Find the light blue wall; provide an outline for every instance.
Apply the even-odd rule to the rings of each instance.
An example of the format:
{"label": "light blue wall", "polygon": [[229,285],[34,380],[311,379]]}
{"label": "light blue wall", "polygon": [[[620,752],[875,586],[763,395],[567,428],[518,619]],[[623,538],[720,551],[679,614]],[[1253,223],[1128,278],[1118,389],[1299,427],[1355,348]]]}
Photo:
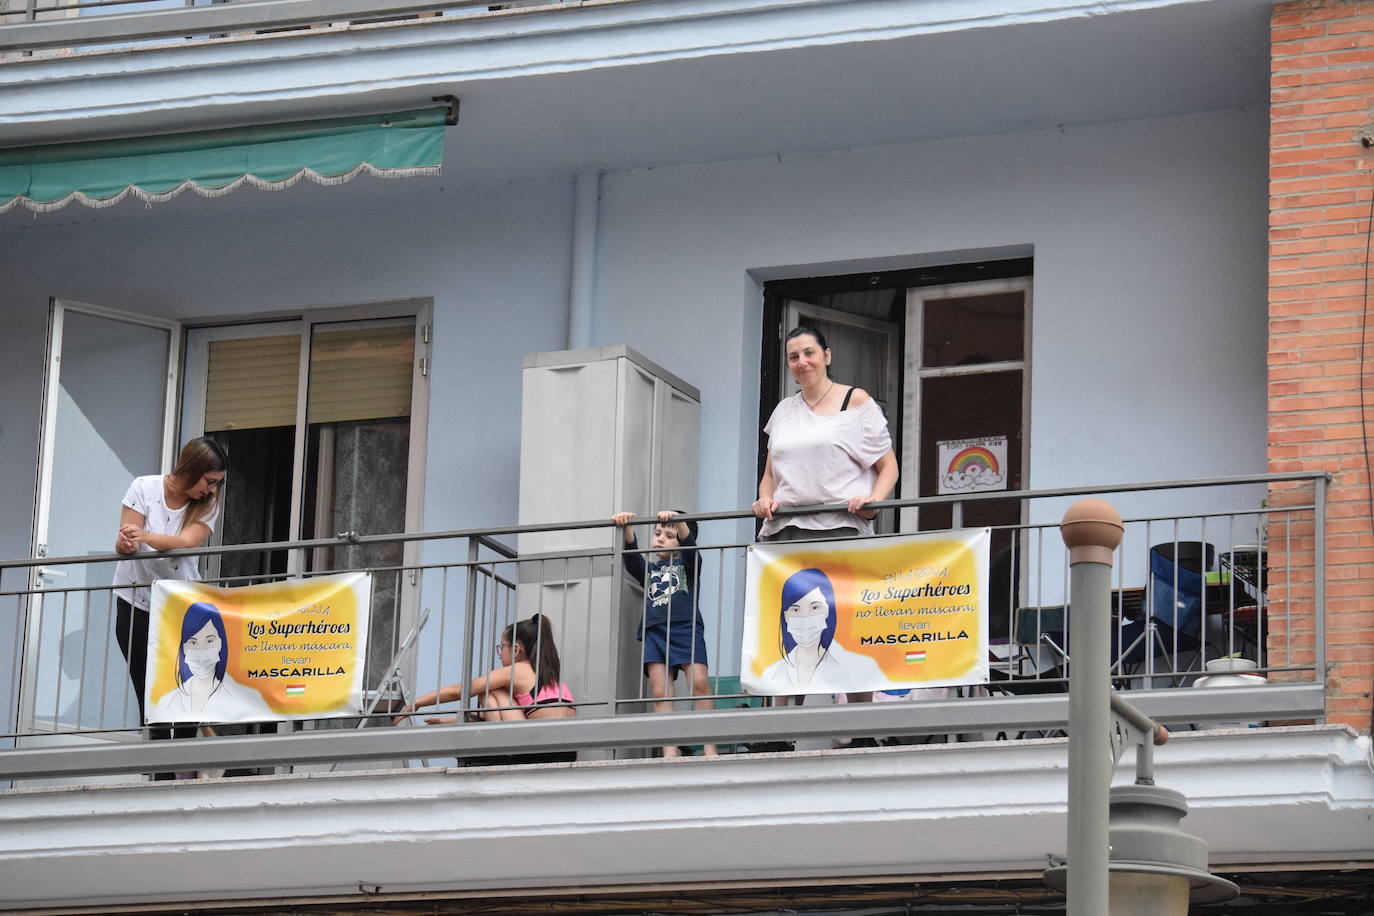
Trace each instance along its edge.
{"label": "light blue wall", "polygon": [[[0,218],[0,273],[6,280],[0,299],[7,331],[0,340],[5,396],[0,410],[0,514],[15,521],[0,531],[0,556],[27,554],[48,295],[189,320],[413,297],[434,299],[434,344],[425,517],[430,528],[514,522],[518,462],[521,359],[528,351],[562,349],[565,336],[572,185],[532,183],[481,189],[452,189],[439,180],[384,181],[361,178],[344,188],[298,187],[274,194],[245,190],[220,201],[187,196],[149,210],[136,200],[96,213],[79,207],[37,217],[12,212]],[[111,494],[110,511],[113,526],[120,494]]]}
{"label": "light blue wall", "polygon": [[[748,504],[754,484],[762,280],[939,261],[938,252],[993,249],[1035,253],[1030,485],[1037,487],[1263,471],[1265,428],[1264,112],[1230,111],[1106,126],[607,174],[602,185],[594,343],[630,345],[703,390],[701,508],[726,509]],[[434,297],[435,341],[425,520],[428,528],[503,524],[516,519],[520,358],[565,345],[572,197],[569,181],[454,189],[441,180],[357,181],[343,188],[298,187],[274,194],[245,190],[217,202],[186,197],[150,210],[132,199],[107,212],[71,207],[53,215],[0,215],[5,400],[0,405],[0,514],[14,521],[0,532],[0,556],[27,551],[47,295],[186,319],[410,297]]]}
{"label": "light blue wall", "polygon": [[[610,173],[603,178],[598,239],[593,345],[627,344],[702,390],[700,507],[705,511],[744,507],[754,498],[763,280],[949,262],[960,252],[993,250],[1035,257],[1029,486],[1048,487],[1261,472],[1265,469],[1265,112],[1231,110],[1175,118],[788,157]],[[521,361],[526,353],[563,349],[566,339],[573,191],[568,181],[453,188],[443,180],[357,181],[341,189],[303,185],[274,195],[245,189],[220,201],[187,197],[149,209],[132,199],[106,212],[75,207],[38,217],[16,211],[0,216],[0,379],[0,518],[0,557],[28,552],[47,299],[51,295],[162,316],[201,319],[412,297],[434,300],[434,340],[424,524],[429,530],[513,524],[517,516]],[[707,528],[703,540],[752,534],[742,523]],[[1152,503],[1129,496],[1118,503],[1127,515]],[[1055,520],[1064,507],[1045,505],[1035,515]],[[111,493],[107,510],[113,526],[119,493]],[[731,595],[738,570],[722,570]]]}
{"label": "light blue wall", "polygon": [[604,179],[596,332],[598,343],[627,343],[701,387],[703,408],[702,507],[744,506],[754,497],[761,288],[752,278],[803,277],[941,261],[930,253],[986,249],[1033,250],[1035,261],[1032,348],[1030,487],[1053,487],[1265,471],[1266,265],[1265,112],[1223,112],[1101,126],[617,174]]}

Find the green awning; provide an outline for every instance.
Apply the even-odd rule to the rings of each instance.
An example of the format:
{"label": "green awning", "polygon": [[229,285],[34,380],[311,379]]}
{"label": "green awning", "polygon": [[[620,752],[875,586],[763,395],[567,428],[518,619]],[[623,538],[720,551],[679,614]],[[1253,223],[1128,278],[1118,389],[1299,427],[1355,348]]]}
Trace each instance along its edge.
{"label": "green awning", "polygon": [[56,210],[75,200],[92,207],[109,207],[131,195],[150,202],[162,202],[189,190],[208,197],[223,196],[245,184],[267,190],[280,190],[306,178],[321,184],[341,184],[364,172],[386,178],[435,175],[440,172],[446,109],[432,108],[390,114],[0,150],[0,213],[20,204],[38,212]]}

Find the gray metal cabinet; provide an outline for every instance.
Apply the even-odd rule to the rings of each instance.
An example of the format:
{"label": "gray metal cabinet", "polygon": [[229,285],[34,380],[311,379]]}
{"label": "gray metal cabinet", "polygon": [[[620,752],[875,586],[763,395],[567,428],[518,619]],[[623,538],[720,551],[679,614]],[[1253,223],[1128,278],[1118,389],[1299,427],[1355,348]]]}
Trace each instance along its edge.
{"label": "gray metal cabinet", "polygon": [[[621,510],[647,515],[661,509],[696,510],[700,424],[699,390],[624,345],[594,349],[535,354],[525,358],[523,376],[519,520],[522,525],[606,519]],[[618,532],[604,527],[521,534],[517,547],[522,561],[517,592],[518,615],[524,618],[537,611],[547,614],[554,625],[566,679],[579,701],[606,700],[612,691],[620,698],[639,694],[639,650],[635,635],[642,600],[607,558],[588,558],[584,552],[609,548]],[[619,630],[617,663],[610,665],[611,628]]]}

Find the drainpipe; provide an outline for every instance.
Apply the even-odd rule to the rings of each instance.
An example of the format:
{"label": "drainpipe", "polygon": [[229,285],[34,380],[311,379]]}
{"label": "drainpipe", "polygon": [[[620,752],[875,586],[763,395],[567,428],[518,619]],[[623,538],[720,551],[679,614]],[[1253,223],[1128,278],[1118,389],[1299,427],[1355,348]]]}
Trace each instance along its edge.
{"label": "drainpipe", "polygon": [[567,349],[584,349],[592,346],[593,307],[595,291],[596,244],[598,225],[601,171],[593,168],[578,170],[575,176],[575,195],[572,234],[572,258],[570,286],[568,333]]}

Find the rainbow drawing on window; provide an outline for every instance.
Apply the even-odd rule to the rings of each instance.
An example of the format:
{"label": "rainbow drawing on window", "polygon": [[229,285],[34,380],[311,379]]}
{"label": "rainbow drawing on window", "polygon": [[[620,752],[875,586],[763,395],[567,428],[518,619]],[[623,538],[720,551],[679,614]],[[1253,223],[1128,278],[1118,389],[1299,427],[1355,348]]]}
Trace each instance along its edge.
{"label": "rainbow drawing on window", "polygon": [[939,465],[943,470],[940,476],[939,494],[1003,490],[1008,486],[1005,470],[1007,440],[1005,436],[974,439],[945,441],[938,442],[939,456]]}

